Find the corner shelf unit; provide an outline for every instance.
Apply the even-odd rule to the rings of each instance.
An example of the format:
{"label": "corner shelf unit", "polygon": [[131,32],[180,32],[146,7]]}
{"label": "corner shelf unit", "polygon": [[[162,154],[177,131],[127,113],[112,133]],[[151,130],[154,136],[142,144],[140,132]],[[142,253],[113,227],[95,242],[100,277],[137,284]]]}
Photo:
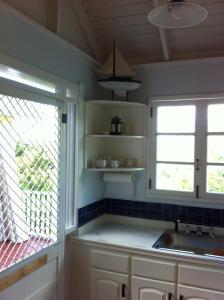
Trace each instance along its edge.
{"label": "corner shelf unit", "polygon": [[[85,167],[87,170],[108,172],[127,172],[140,171],[146,169],[146,157],[147,129],[146,123],[147,113],[147,105],[139,103],[107,100],[91,100],[86,102],[86,110],[85,117],[86,121],[85,140]],[[101,157],[111,157],[111,159],[123,160],[125,164],[118,168],[96,168],[94,162]],[[125,122],[126,131],[124,135],[110,135],[111,118],[118,116]],[[131,159],[134,161],[133,166],[129,167],[125,163],[126,161]]]}

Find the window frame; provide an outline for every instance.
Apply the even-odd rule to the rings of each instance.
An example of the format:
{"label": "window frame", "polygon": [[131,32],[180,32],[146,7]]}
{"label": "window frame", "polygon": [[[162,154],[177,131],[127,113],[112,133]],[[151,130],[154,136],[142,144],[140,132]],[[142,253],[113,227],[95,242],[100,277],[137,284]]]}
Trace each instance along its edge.
{"label": "window frame", "polygon": [[[77,112],[81,98],[83,94],[83,85],[78,82],[70,82],[49,73],[36,68],[18,60],[0,53],[0,63],[15,68],[22,72],[24,71],[32,75],[55,84],[56,88],[56,93],[52,93],[4,78],[0,78],[0,85],[1,93],[14,97],[21,97],[19,98],[29,97],[30,100],[42,103],[57,105],[59,109],[60,113],[68,113],[68,107],[70,103],[76,107],[75,115],[76,114],[75,124],[76,128],[75,133],[75,151],[73,152],[75,166],[78,162],[78,153],[77,148],[78,143],[77,139],[78,127]],[[66,164],[68,141],[67,124],[59,123],[61,135],[60,148],[61,155],[60,162],[60,167],[62,166],[59,176],[63,187],[59,192],[59,208],[58,241],[13,265],[1,272],[0,273],[0,278],[12,273],[36,259],[48,253],[50,260],[58,258],[58,269],[63,268],[64,246],[66,231],[66,206],[68,201],[74,201],[74,225],[70,227],[70,231],[73,231],[77,229],[77,206],[78,196],[76,187],[74,197],[68,199],[66,192],[67,188],[66,182],[69,175],[66,170]],[[58,293],[60,294],[63,287],[63,282],[59,281]],[[78,175],[76,171],[75,176],[75,186],[77,186]]]}
{"label": "window frame", "polygon": [[[64,147],[66,147],[66,140],[63,133],[64,130],[62,122],[59,120],[59,128],[60,134],[59,153],[60,157],[59,166],[59,179],[63,188],[59,187],[58,208],[58,224],[57,241],[53,243],[49,246],[42,249],[14,264],[8,267],[0,273],[0,278],[15,271],[24,266],[43,255],[51,253],[53,258],[56,249],[62,242],[64,238],[64,228],[62,227],[64,223],[64,209],[65,189],[64,185],[65,177],[64,163],[65,159],[65,154]],[[10,85],[11,82],[7,83],[2,83],[1,81],[0,86],[1,94],[11,97],[17,97],[22,99],[26,99],[35,102],[45,104],[52,105],[58,108],[59,117],[60,117],[63,112],[65,107],[65,103],[61,100],[38,94],[35,92],[28,91]]]}
{"label": "window frame", "polygon": [[[147,180],[146,184],[147,188],[147,196],[155,202],[160,201],[177,203],[178,202],[187,203],[191,202],[196,204],[202,202],[216,204],[223,204],[224,195],[222,194],[210,193],[206,192],[206,186],[207,146],[207,109],[209,104],[219,104],[224,103],[224,94],[217,94],[215,95],[186,95],[188,96],[179,95],[164,97],[154,97],[149,99],[148,126],[148,147],[147,151],[148,155],[147,164]],[[165,190],[159,190],[155,188],[156,176],[156,147],[157,137],[156,133],[157,123],[157,110],[159,106],[180,106],[183,105],[196,105],[195,141],[195,159],[200,158],[199,164],[200,168],[199,171],[194,171],[194,193],[188,192]],[[199,193],[199,198],[196,198],[196,194],[195,187],[197,184],[200,188]],[[193,164],[195,169],[195,160]]]}

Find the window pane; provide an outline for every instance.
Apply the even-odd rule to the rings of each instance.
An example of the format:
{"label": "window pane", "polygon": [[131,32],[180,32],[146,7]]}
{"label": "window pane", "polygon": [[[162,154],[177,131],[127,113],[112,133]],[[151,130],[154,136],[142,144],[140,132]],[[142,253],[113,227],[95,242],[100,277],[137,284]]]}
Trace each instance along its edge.
{"label": "window pane", "polygon": [[212,193],[224,193],[224,166],[207,166],[207,192]]}
{"label": "window pane", "polygon": [[193,192],[194,180],[194,167],[190,165],[167,164],[166,164],[157,164],[156,177],[156,189],[171,190],[178,191]]}
{"label": "window pane", "polygon": [[162,106],[158,107],[157,122],[157,132],[170,133],[175,132],[186,133],[190,133],[195,131],[195,106],[186,105],[184,106]]}
{"label": "window pane", "polygon": [[224,132],[224,124],[223,120],[224,112],[224,104],[213,104],[208,106],[208,132]]}
{"label": "window pane", "polygon": [[211,163],[211,162],[216,163],[224,163],[224,136],[208,136],[207,141],[207,161]]}
{"label": "window pane", "polygon": [[0,247],[5,250],[0,253],[0,272],[12,265],[47,247],[57,241],[58,237],[58,214],[59,174],[60,136],[59,111],[58,107],[54,106],[18,98],[0,95]]}
{"label": "window pane", "polygon": [[186,162],[193,162],[194,160],[194,136],[183,136],[167,135],[165,136],[158,136],[157,139],[157,160],[162,161],[167,161]]}

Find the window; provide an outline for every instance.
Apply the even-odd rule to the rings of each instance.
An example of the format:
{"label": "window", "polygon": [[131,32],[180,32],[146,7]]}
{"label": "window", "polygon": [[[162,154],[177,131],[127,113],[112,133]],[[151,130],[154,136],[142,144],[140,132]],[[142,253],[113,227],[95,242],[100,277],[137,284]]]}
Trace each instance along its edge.
{"label": "window", "polygon": [[50,104],[33,101],[27,98],[14,97],[1,94],[0,97],[0,272],[29,256],[57,242],[59,225],[58,219],[60,176],[60,145],[61,141],[60,130],[60,110],[59,101],[55,101],[55,104]]}
{"label": "window", "polygon": [[69,82],[10,57],[1,54],[0,71],[0,273],[10,267],[12,271],[20,267],[26,263],[25,258],[31,260],[44,253],[51,253],[52,249],[58,256],[60,265],[63,252],[65,233],[69,233],[76,228],[77,177],[79,173],[75,165],[78,158],[78,146],[76,138],[79,132],[76,109],[83,109],[77,103],[83,96],[82,84]]}
{"label": "window", "polygon": [[201,101],[186,101],[181,101],[159,102],[153,105],[153,113],[151,121],[150,156],[150,172],[149,187],[150,191],[158,194],[165,195],[183,196],[201,198],[208,198],[219,197],[224,194],[224,124],[223,120],[224,112],[224,103]]}
{"label": "window", "polygon": [[207,128],[207,150],[206,173],[206,193],[220,193],[224,194],[224,124],[223,120],[224,114],[224,104],[208,104],[207,117],[208,121]]}

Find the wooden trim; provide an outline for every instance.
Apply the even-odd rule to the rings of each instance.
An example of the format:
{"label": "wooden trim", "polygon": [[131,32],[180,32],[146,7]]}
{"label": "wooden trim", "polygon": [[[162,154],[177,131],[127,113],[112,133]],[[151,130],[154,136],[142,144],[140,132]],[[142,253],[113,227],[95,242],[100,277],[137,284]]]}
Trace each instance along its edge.
{"label": "wooden trim", "polygon": [[52,0],[48,0],[47,3],[47,29],[51,31],[56,34],[57,34],[57,21],[58,11],[58,1]]}
{"label": "wooden trim", "polygon": [[57,34],[51,31],[42,25],[38,23],[22,13],[17,10],[2,0],[0,0],[0,9],[3,9],[12,14],[21,20],[32,26],[37,30],[38,30],[50,38],[54,40],[60,44],[60,45],[69,49],[73,51],[83,57],[84,57],[90,61],[97,65],[102,65],[96,59],[79,48],[70,42],[64,39]]}
{"label": "wooden trim", "polygon": [[76,16],[79,23],[80,27],[82,31],[83,36],[86,42],[88,47],[90,50],[93,57],[99,61],[102,61],[100,49],[99,48],[91,26],[84,8],[82,2],[79,0],[69,0],[71,6],[75,15]]}
{"label": "wooden trim", "polygon": [[47,263],[47,255],[45,255],[41,257],[26,265],[13,273],[6,276],[0,279],[0,292],[9,287],[18,281],[32,273],[37,270],[43,266]]}

